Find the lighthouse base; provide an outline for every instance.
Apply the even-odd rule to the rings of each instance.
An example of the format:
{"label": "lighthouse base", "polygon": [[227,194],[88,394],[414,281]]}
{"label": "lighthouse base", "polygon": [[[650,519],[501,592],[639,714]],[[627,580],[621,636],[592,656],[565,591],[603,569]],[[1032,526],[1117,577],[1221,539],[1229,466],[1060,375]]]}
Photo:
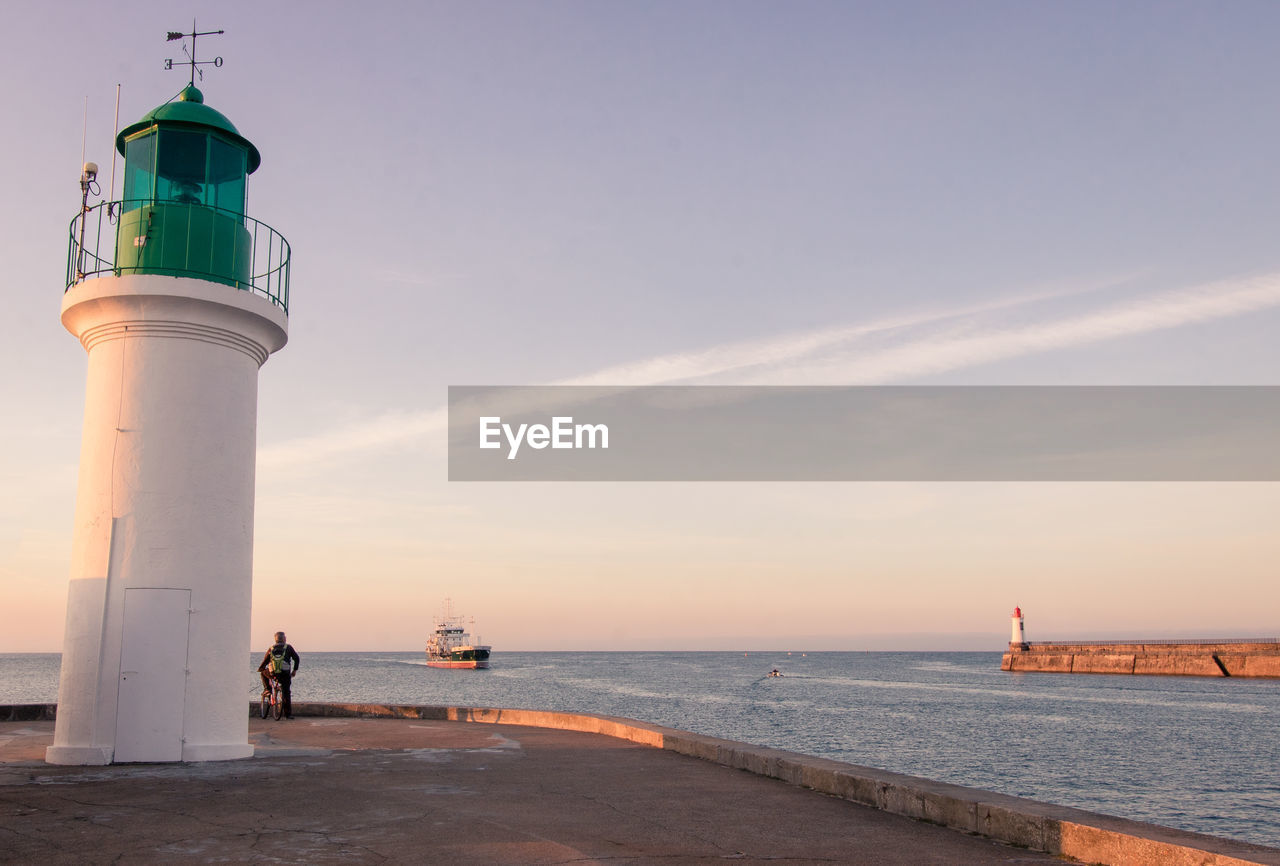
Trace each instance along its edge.
{"label": "lighthouse base", "polygon": [[46,749],[45,761],[50,764],[61,765],[77,765],[98,766],[111,764],[111,749],[103,747],[89,746],[51,746]]}
{"label": "lighthouse base", "polygon": [[243,743],[226,744],[194,745],[187,744],[183,746],[182,758],[183,762],[237,760],[252,757],[254,753],[254,746]]}
{"label": "lighthouse base", "polygon": [[[45,760],[48,764],[63,765],[99,766],[111,764],[113,760],[112,749],[106,747],[86,746],[51,746],[46,749]],[[254,757],[254,749],[252,745],[240,743],[231,744],[183,745],[181,761],[186,762],[194,762],[236,760]]]}

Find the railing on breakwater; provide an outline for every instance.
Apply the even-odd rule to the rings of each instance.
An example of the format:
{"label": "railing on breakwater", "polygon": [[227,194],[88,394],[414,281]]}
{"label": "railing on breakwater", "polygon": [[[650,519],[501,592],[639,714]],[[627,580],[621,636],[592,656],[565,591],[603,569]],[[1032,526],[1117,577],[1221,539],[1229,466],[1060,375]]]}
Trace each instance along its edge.
{"label": "railing on breakwater", "polygon": [[240,213],[206,205],[146,200],[106,201],[85,209],[71,221],[66,279],[67,289],[91,277],[132,273],[156,273],[204,278],[259,294],[288,313],[291,249],[287,240],[269,225]]}
{"label": "railing on breakwater", "polygon": [[1261,644],[1280,644],[1280,638],[1231,638],[1229,639],[1157,639],[1088,641],[1076,640],[1038,641],[1023,642],[1026,647],[1049,646],[1150,646],[1195,645],[1199,646],[1216,645]]}

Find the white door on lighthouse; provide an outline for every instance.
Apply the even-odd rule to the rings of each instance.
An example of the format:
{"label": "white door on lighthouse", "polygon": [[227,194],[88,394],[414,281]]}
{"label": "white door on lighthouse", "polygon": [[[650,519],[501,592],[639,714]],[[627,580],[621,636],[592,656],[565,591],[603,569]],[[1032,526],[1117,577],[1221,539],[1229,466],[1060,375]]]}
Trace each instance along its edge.
{"label": "white door on lighthouse", "polygon": [[181,760],[191,591],[184,589],[132,588],[125,590],[124,618],[115,743],[114,762],[156,762]]}

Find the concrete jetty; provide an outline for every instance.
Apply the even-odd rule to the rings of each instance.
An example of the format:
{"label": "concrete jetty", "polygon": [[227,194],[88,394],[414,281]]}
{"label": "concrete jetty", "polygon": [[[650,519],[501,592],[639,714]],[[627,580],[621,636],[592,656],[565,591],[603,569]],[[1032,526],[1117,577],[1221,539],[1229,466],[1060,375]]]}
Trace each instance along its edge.
{"label": "concrete jetty", "polygon": [[1093,642],[1011,642],[1002,659],[1001,669],[1005,671],[1258,678],[1280,678],[1280,639],[1241,640]]}
{"label": "concrete jetty", "polygon": [[1178,831],[1027,800],[617,718],[521,710],[298,703],[294,721],[250,721],[254,758],[221,762],[83,767],[47,765],[42,760],[53,733],[50,707],[1,708],[0,744],[0,861],[57,863],[288,862],[513,864],[626,862],[692,864],[726,860],[887,864],[992,864],[1064,862],[1217,866],[1280,865],[1280,850]]}

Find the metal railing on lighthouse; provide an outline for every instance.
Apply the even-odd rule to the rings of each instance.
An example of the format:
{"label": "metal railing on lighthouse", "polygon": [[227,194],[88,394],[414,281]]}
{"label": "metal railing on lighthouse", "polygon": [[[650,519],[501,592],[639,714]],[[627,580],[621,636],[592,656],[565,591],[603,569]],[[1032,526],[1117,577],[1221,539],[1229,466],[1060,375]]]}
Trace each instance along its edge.
{"label": "metal railing on lighthouse", "polygon": [[288,312],[291,249],[286,239],[269,225],[244,214],[207,205],[145,200],[106,201],[83,209],[70,223],[66,289],[93,277],[144,273],[197,277],[261,295]]}

